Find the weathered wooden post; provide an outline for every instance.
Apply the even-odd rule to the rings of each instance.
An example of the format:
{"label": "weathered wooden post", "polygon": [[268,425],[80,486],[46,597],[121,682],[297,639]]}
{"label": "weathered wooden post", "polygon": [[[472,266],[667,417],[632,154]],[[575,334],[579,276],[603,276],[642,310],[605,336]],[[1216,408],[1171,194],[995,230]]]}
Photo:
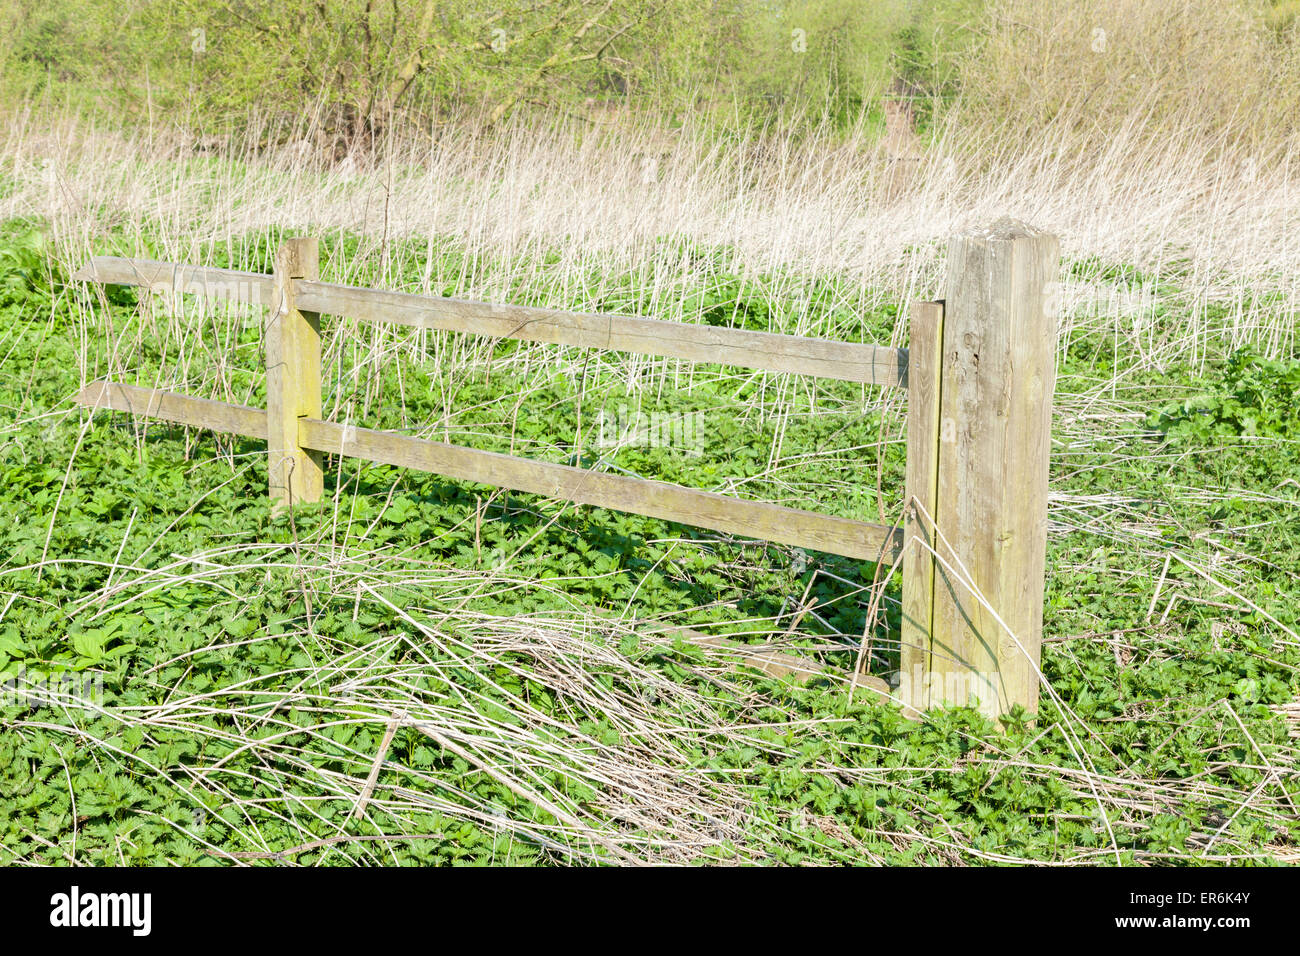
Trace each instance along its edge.
{"label": "weathered wooden post", "polygon": [[[954,237],[950,245],[946,296],[941,308],[928,303],[914,309],[909,367],[908,536],[905,556],[902,699],[913,711],[944,703],[965,704],[978,697],[980,711],[995,718],[1019,704],[1032,713],[1037,710],[1047,527],[1047,492],[1057,321],[1058,239],[1014,220],[1001,219],[985,230]],[[915,539],[929,543],[938,558]]]}
{"label": "weathered wooden post", "polygon": [[293,279],[317,279],[319,275],[319,244],[315,238],[286,239],[277,250],[274,272],[274,290],[265,339],[267,370],[268,488],[276,511],[293,504],[318,501],[323,493],[322,453],[301,447],[299,436],[300,417],[321,418],[321,357],[318,313],[298,311],[294,299]]}
{"label": "weathered wooden post", "polygon": [[931,671],[931,639],[934,604],[935,561],[931,550],[936,547],[932,523],[936,508],[940,438],[940,380],[944,303],[915,303],[911,308],[908,371],[907,455],[905,485],[903,588],[899,696],[907,713],[913,717],[928,707],[928,684]]}

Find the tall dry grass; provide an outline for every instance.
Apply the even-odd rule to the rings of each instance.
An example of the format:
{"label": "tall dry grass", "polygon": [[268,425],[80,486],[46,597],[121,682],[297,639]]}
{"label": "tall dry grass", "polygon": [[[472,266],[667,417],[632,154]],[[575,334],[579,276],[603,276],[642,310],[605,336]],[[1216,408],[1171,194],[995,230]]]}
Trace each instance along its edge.
{"label": "tall dry grass", "polygon": [[[160,254],[191,262],[212,244],[233,250],[266,228],[362,237],[354,262],[327,262],[326,273],[347,280],[363,268],[382,285],[414,270],[424,289],[454,287],[459,295],[492,299],[528,294],[535,301],[578,306],[599,300],[630,273],[655,290],[649,308],[659,317],[690,319],[690,295],[701,260],[665,254],[665,237],[717,250],[712,266],[771,281],[773,295],[797,294],[804,280],[832,276],[851,280],[851,309],[868,310],[938,295],[945,239],[953,233],[1009,213],[1061,235],[1066,263],[1090,260],[1139,268],[1149,285],[1177,285],[1179,300],[1125,317],[1123,330],[1156,364],[1169,349],[1255,343],[1272,353],[1294,349],[1300,249],[1295,239],[1300,197],[1293,182],[1300,153],[1289,143],[1260,154],[1201,129],[1152,136],[1146,112],[1129,113],[1099,144],[1079,135],[1068,121],[1053,121],[1017,137],[953,125],[919,156],[897,154],[862,131],[844,138],[829,130],[801,136],[757,132],[733,137],[690,126],[678,131],[615,125],[587,135],[566,124],[519,123],[497,131],[468,127],[390,142],[381,154],[354,154],[337,163],[314,154],[302,139],[264,149],[255,135],[215,154],[178,129],[107,131],[29,109],[9,122],[0,145],[0,166],[8,184],[0,194],[0,216],[47,219],[62,260],[71,265],[97,250],[132,254],[146,231]],[[510,264],[505,268],[446,275],[440,262],[410,262],[412,237],[431,246],[437,237],[451,237],[466,256]],[[1066,277],[1067,320],[1080,301],[1108,294],[1082,266]],[[858,328],[823,328],[808,317],[787,332],[858,337]]]}

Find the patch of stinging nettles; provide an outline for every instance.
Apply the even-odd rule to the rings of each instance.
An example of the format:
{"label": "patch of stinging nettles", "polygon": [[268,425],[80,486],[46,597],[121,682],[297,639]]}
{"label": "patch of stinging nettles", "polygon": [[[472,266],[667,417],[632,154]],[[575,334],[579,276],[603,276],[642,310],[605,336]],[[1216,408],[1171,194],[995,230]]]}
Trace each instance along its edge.
{"label": "patch of stinging nettles", "polygon": [[1251,349],[1241,349],[1231,355],[1205,391],[1179,402],[1169,404],[1150,412],[1146,424],[1174,442],[1186,445],[1206,444],[1219,439],[1250,437],[1300,440],[1300,359],[1267,359]]}
{"label": "patch of stinging nettles", "polygon": [[[574,719],[574,701],[529,673],[534,663],[521,654],[489,672],[469,656],[448,661],[447,674],[410,674],[411,659],[387,658],[386,637],[410,626],[392,607],[321,592],[305,607],[293,542],[348,539],[351,554],[376,566],[395,552],[444,570],[483,572],[515,553],[509,578],[531,582],[483,594],[472,610],[509,617],[566,612],[577,606],[642,616],[673,615],[720,599],[735,604],[685,613],[683,622],[703,627],[777,612],[781,595],[801,596],[818,566],[853,581],[871,569],[814,554],[799,566],[782,550],[685,540],[686,529],[595,509],[557,510],[530,496],[502,495],[473,520],[486,492],[428,474],[352,466],[330,479],[340,506],[299,511],[293,524],[266,509],[264,456],[257,442],[239,442],[220,457],[217,437],[158,426],[142,444],[111,420],[81,437],[78,419],[35,416],[59,408],[76,386],[75,343],[51,323],[38,272],[28,268],[24,287],[1,313],[8,333],[0,406],[22,411],[0,447],[0,671],[90,674],[102,681],[106,712],[3,703],[0,713],[0,861],[69,863],[75,827],[78,863],[214,863],[212,850],[283,849],[338,834],[419,833],[424,837],[397,844],[345,843],[296,855],[297,862],[548,862],[556,852],[462,814],[371,806],[368,821],[349,820],[355,793],[323,794],[320,775],[365,776],[383,733],[383,720],[327,726],[339,715],[311,710],[333,692],[332,647],[371,656],[432,696],[450,692],[449,677],[483,717],[510,722],[512,693],[563,721]],[[750,675],[720,685],[696,670],[699,649],[623,640],[618,651],[706,697],[712,725],[733,730],[700,736],[682,727],[683,772],[744,788],[751,814],[746,840],[771,861],[1116,860],[1170,862],[1193,861],[1215,832],[1217,851],[1288,853],[1300,833],[1296,820],[1268,809],[1298,795],[1292,776],[1272,784],[1255,748],[1280,767],[1294,752],[1286,726],[1269,706],[1295,699],[1297,654],[1269,619],[1295,626],[1284,571],[1246,567],[1239,585],[1264,613],[1229,616],[1211,605],[1181,602],[1135,656],[1108,640],[1069,640],[1046,647],[1043,668],[1071,714],[1046,699],[1037,726],[1017,715],[997,725],[962,707],[917,720],[823,687],[793,688]],[[1144,621],[1152,583],[1140,558],[1117,550],[1081,561],[1055,540],[1048,614],[1056,633],[1119,630]],[[438,797],[547,825],[549,815],[408,727],[396,732],[381,782],[423,791],[439,780]],[[1065,490],[1164,495],[1191,548],[1211,517],[1169,489],[1202,482],[1211,464],[1231,480],[1271,488],[1232,453],[1165,464],[1136,454],[1066,480]],[[215,583],[184,562],[166,586],[142,593],[184,556],[249,545],[283,546],[285,561],[239,557],[248,567]],[[576,424],[573,383],[558,381],[537,396],[544,415],[521,414],[517,439],[541,447],[559,423]],[[645,474],[709,487],[718,455],[668,458],[651,448],[618,461]],[[826,627],[809,617],[801,633],[861,632],[865,610],[822,575],[812,592]],[[830,417],[790,425],[785,448],[791,456],[864,439]],[[1241,520],[1239,546],[1283,563],[1299,552],[1286,531]],[[487,383],[469,383],[456,401],[487,442],[503,416]],[[135,710],[193,698],[206,702],[189,726],[133,721]],[[635,744],[635,731],[605,713],[584,713],[583,732],[611,746]],[[416,598],[392,588],[382,591],[395,606],[437,615],[461,600],[426,587]],[[543,781],[596,814],[594,796],[572,779],[542,767]],[[89,594],[146,571],[145,583],[70,614]],[[275,699],[300,694],[302,706],[248,708],[250,686]],[[1087,775],[1099,786],[1126,788],[1102,818]],[[220,762],[222,794],[194,783],[196,773]],[[745,445],[740,426],[719,431],[713,452]],[[748,475],[766,469],[765,454],[725,460]],[[1172,569],[1167,585],[1197,597],[1196,580]],[[891,614],[878,646],[897,640],[898,617]],[[708,401],[729,410],[735,396],[717,392]],[[613,689],[623,676],[597,671]]]}

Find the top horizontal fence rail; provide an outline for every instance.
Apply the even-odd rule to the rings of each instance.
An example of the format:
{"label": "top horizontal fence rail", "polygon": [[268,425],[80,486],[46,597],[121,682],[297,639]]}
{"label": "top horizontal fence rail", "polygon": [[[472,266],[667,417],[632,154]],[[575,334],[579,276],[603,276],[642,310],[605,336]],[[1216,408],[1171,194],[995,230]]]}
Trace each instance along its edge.
{"label": "top horizontal fence rail", "polygon": [[[581,313],[525,306],[505,305],[387,291],[302,279],[294,281],[294,297],[298,309],[367,321],[541,343],[585,347],[810,376],[876,386],[907,387],[907,349],[602,313]],[[79,280],[144,287],[270,307],[275,293],[272,275],[139,259],[98,256],[73,276]]]}

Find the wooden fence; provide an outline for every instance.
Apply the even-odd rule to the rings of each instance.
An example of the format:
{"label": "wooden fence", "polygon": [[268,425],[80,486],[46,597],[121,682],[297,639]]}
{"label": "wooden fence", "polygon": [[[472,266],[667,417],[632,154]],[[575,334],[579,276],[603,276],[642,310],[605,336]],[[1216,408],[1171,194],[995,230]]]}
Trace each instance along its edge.
{"label": "wooden fence", "polygon": [[[268,441],[269,493],[279,508],[319,500],[323,493],[322,456],[338,454],[875,562],[902,560],[903,622],[899,698],[911,713],[944,702],[967,703],[973,695],[990,716],[1019,704],[1036,711],[1046,537],[1046,490],[1056,334],[1054,295],[1058,256],[1056,239],[1008,219],[985,231],[955,237],[950,246],[946,299],[912,307],[910,350],[630,317],[489,304],[365,289],[319,281],[317,240],[293,238],[280,245],[273,275],[134,259],[96,257],[73,278],[266,306],[267,405],[264,410],[103,380],[84,387],[76,401],[92,410],[106,408]],[[531,460],[322,420],[320,314],[533,342],[583,346],[908,389],[907,482],[903,530],[663,483]]]}

